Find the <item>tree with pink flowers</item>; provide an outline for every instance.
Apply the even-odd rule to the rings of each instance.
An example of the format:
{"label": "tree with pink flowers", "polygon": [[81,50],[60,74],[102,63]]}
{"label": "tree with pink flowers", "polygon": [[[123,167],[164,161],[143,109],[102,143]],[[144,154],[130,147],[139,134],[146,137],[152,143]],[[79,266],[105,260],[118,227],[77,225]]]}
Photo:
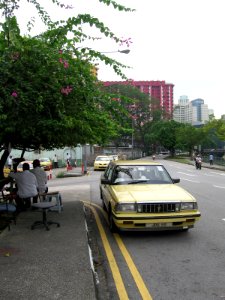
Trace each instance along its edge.
{"label": "tree with pink flowers", "polygon": [[[6,1],[0,0],[0,9],[5,19],[4,23],[0,23],[0,145],[2,153],[0,164],[0,177],[3,177],[3,168],[11,148],[22,149],[21,157],[26,150],[50,149],[76,145],[78,143],[94,143],[103,144],[117,135],[121,127],[120,121],[121,115],[127,113],[119,103],[112,102],[110,96],[103,92],[97,79],[92,72],[94,63],[98,60],[104,61],[107,65],[111,65],[115,72],[123,78],[126,78],[122,70],[125,66],[101,53],[97,52],[89,47],[76,47],[86,39],[93,41],[95,37],[90,37],[82,31],[82,24],[86,23],[99,29],[105,36],[114,40],[116,44],[125,43],[130,43],[130,39],[121,39],[116,36],[96,18],[89,15],[82,15],[63,21],[52,22],[47,12],[43,10],[37,0],[28,0],[35,5],[41,18],[48,28],[45,32],[35,37],[27,36],[21,36],[15,13],[20,3],[19,0]],[[100,0],[106,4],[112,4],[116,10],[132,11],[110,0]],[[61,5],[59,1],[51,0],[57,5]],[[67,38],[69,32],[73,34],[72,38]]]}

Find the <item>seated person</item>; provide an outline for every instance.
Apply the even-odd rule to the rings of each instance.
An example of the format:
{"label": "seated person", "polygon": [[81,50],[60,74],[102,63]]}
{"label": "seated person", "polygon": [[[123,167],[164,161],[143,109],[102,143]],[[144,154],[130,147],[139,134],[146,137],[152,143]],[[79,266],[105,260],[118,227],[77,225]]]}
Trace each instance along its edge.
{"label": "seated person", "polygon": [[134,171],[133,169],[132,175],[134,180],[147,180],[147,176],[146,178],[144,171],[141,171],[137,169],[135,169]]}
{"label": "seated person", "polygon": [[117,176],[114,181],[114,183],[122,182],[127,181],[131,179],[128,175],[122,172],[119,172],[117,175]]}
{"label": "seated person", "polygon": [[25,210],[31,206],[31,197],[36,197],[38,194],[38,183],[35,175],[30,172],[29,169],[30,168],[28,163],[24,163],[23,166],[23,172],[10,172],[8,176],[14,179],[15,179],[17,187],[17,196],[15,201],[16,201],[18,211],[19,210]]}
{"label": "seated person", "polygon": [[[34,169],[29,172],[31,172],[35,175],[38,183],[38,192],[41,194],[46,193],[48,192],[47,181],[47,177],[46,173],[42,167],[41,168],[40,161],[37,159],[36,158],[33,162],[33,167]],[[33,203],[37,203],[37,199],[35,196],[33,199]]]}

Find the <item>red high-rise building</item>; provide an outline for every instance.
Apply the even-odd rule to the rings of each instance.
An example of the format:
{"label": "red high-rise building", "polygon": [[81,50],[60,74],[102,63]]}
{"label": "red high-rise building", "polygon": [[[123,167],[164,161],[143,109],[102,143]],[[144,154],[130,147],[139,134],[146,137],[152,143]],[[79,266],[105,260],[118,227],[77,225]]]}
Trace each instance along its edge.
{"label": "red high-rise building", "polygon": [[[162,110],[167,117],[168,118],[172,118],[173,110],[173,89],[174,85],[172,84],[165,83],[165,81],[138,81],[131,80],[127,81],[106,81],[102,83],[106,86],[109,86],[115,84],[127,85],[129,84],[136,87],[140,89],[140,91],[144,93],[149,95],[153,100],[155,99],[159,100],[159,105]],[[154,105],[152,102],[152,107],[151,107],[154,111]]]}

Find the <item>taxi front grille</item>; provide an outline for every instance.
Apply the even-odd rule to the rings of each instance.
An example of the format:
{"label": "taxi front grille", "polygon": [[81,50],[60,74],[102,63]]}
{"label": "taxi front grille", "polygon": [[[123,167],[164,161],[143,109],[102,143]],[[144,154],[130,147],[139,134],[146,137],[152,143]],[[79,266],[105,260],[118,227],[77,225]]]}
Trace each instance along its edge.
{"label": "taxi front grille", "polygon": [[150,203],[146,204],[138,204],[138,210],[136,210],[140,213],[167,213],[176,212],[178,211],[178,207],[176,203],[153,203],[149,204]]}

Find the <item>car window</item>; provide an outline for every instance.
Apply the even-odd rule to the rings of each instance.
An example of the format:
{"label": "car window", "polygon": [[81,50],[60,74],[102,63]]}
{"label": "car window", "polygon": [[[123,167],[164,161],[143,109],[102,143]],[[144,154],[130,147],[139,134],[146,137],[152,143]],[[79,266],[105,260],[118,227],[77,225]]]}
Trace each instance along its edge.
{"label": "car window", "polygon": [[106,179],[111,180],[112,179],[113,169],[113,168],[110,164],[105,171],[104,176]]}
{"label": "car window", "polygon": [[147,166],[149,165],[143,166],[137,166],[139,165],[131,166],[127,166],[123,165],[125,166],[117,166],[114,171],[112,181],[115,183],[138,183],[138,181],[140,181],[148,183],[161,183],[163,184],[168,183],[172,183],[172,179],[171,178],[163,166]]}
{"label": "car window", "polygon": [[111,160],[107,157],[96,157],[96,159],[94,160],[99,161],[109,161]]}
{"label": "car window", "polygon": [[47,162],[51,160],[47,158],[46,158],[42,158],[41,157],[40,162]]}

